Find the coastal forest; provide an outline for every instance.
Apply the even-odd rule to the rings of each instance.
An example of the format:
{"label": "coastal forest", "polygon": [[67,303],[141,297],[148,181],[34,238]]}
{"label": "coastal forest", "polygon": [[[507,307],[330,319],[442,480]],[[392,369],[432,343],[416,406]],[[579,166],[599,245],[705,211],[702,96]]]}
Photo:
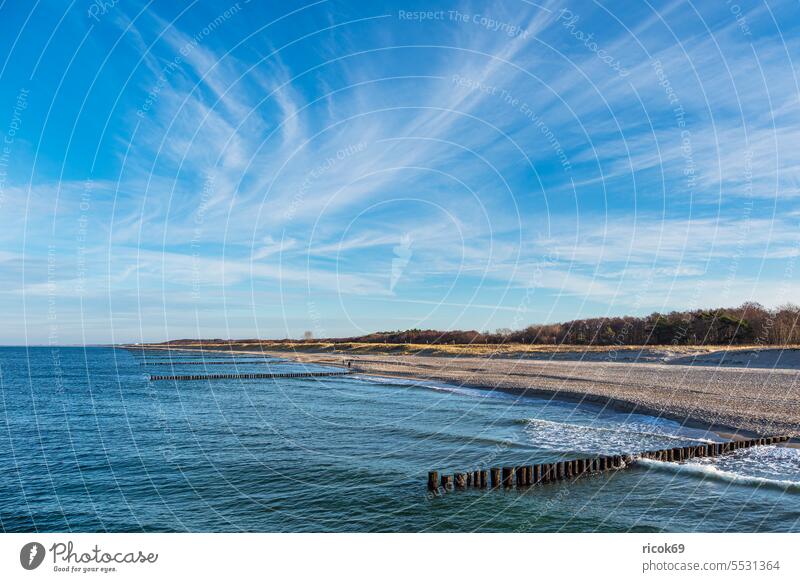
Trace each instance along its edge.
{"label": "coastal forest", "polygon": [[715,345],[748,344],[779,345],[800,344],[800,306],[789,304],[771,310],[757,303],[750,302],[735,308],[703,309],[652,314],[645,316],[596,317],[549,324],[534,324],[519,330],[499,329],[492,333],[473,331],[460,331],[413,330],[376,333],[341,341],[362,342],[436,344],[496,344],[511,343],[534,344],[601,345]]}
{"label": "coastal forest", "polygon": [[656,312],[646,316],[620,316],[579,319],[558,323],[534,324],[518,330],[500,329],[490,332],[471,330],[453,330],[415,329],[378,332],[356,337],[328,338],[316,338],[308,331],[303,340],[267,340],[253,339],[231,340],[215,339],[193,340],[173,340],[163,345],[199,344],[204,345],[246,344],[253,345],[289,342],[300,343],[373,343],[438,345],[455,344],[465,345],[474,344],[584,345],[589,346],[636,345],[754,345],[775,346],[800,344],[800,306],[792,304],[770,309],[758,303],[749,302],[733,308],[701,309],[663,313]]}

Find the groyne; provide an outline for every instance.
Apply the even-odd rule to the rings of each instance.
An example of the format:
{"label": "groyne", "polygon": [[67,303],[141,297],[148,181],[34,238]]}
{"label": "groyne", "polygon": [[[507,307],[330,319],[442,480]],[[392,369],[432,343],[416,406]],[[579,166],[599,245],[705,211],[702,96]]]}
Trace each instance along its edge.
{"label": "groyne", "polygon": [[515,487],[522,488],[566,480],[633,467],[638,459],[648,459],[666,462],[683,462],[695,458],[720,456],[733,453],[741,449],[779,444],[789,441],[789,436],[774,436],[671,448],[646,451],[634,455],[626,454],[622,455],[600,456],[529,465],[493,467],[489,469],[479,469],[440,475],[438,471],[429,471],[427,487],[430,492],[440,494],[457,489],[478,488],[510,488]]}

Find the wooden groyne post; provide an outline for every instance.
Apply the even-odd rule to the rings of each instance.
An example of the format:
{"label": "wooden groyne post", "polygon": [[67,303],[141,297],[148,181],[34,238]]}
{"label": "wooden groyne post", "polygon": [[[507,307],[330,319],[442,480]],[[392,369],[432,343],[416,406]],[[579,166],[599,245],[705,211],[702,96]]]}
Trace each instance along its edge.
{"label": "wooden groyne post", "polygon": [[439,483],[444,491],[452,490],[455,481],[455,488],[462,489],[487,487],[487,472],[491,479],[491,488],[510,488],[515,485],[519,488],[577,478],[582,476],[624,469],[633,465],[639,459],[649,459],[666,462],[683,462],[694,458],[713,457],[732,453],[738,450],[752,447],[777,444],[789,441],[790,436],[774,436],[716,443],[710,443],[650,451],[645,451],[635,455],[621,455],[601,456],[530,465],[494,467],[449,475],[442,475],[440,480],[438,471],[430,471],[428,475],[428,491],[439,492]]}

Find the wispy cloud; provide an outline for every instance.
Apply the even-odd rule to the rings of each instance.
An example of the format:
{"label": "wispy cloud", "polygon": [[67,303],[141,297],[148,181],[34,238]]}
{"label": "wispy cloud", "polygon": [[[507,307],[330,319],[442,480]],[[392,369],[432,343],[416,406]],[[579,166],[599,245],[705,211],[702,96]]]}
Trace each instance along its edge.
{"label": "wispy cloud", "polygon": [[[89,103],[109,104],[102,120],[75,111],[83,98],[67,97],[60,110],[78,120],[70,151],[64,150],[47,127],[37,159],[18,147],[14,155],[36,170],[3,183],[0,269],[9,282],[2,296],[45,301],[56,287],[63,301],[93,296],[103,308],[86,307],[86,316],[102,321],[114,314],[161,313],[170,330],[195,330],[197,312],[175,308],[172,300],[237,315],[236,329],[259,329],[261,318],[274,318],[270,334],[297,333],[328,317],[331,335],[381,327],[386,305],[398,305],[397,320],[442,327],[508,326],[528,292],[536,294],[536,313],[556,320],[582,315],[756,297],[765,302],[787,300],[774,289],[792,289],[797,251],[800,115],[794,56],[799,46],[790,2],[747,10],[748,36],[724,4],[701,3],[693,13],[678,1],[662,7],[502,2],[456,4],[429,21],[400,17],[396,3],[318,3],[296,8],[223,3],[177,11],[159,9],[138,13],[120,4],[91,40],[110,51],[103,86],[93,86]],[[82,95],[97,70],[66,78],[62,93]],[[126,340],[148,335],[148,325],[125,325]],[[48,114],[32,107],[27,122],[33,127]],[[89,197],[83,177],[96,158]],[[9,299],[4,315],[19,312],[18,299]],[[48,269],[47,252],[55,253],[58,267]],[[713,294],[711,280],[724,285],[724,293]],[[39,90],[55,95],[56,81]]]}

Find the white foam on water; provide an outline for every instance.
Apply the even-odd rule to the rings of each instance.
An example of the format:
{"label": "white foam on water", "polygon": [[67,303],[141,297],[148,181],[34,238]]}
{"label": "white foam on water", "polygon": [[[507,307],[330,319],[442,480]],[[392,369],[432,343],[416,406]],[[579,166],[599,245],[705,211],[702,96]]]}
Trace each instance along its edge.
{"label": "white foam on water", "polygon": [[692,441],[706,443],[716,442],[714,440],[675,434],[666,432],[654,432],[648,429],[657,428],[650,424],[626,423],[623,428],[596,426],[586,426],[570,423],[566,423],[541,419],[532,418],[524,420],[529,424],[539,424],[556,428],[565,428],[586,431],[596,431],[612,433],[619,435],[647,436],[685,441]]}
{"label": "white foam on water", "polygon": [[637,463],[659,470],[688,474],[708,479],[747,486],[768,487],[785,491],[800,492],[800,481],[742,473],[737,470],[728,470],[717,465],[716,462],[725,458],[721,457],[714,459],[706,459],[691,461],[686,463],[666,462],[649,459],[637,459]]}
{"label": "white foam on water", "polygon": [[530,440],[543,448],[562,451],[567,450],[591,454],[615,452],[637,452],[666,445],[665,441],[698,442],[714,442],[708,439],[681,433],[681,427],[672,426],[672,422],[665,422],[663,426],[650,421],[632,421],[627,419],[613,424],[613,419],[603,420],[598,419],[597,424],[587,425],[534,418],[523,420],[526,424],[524,431]]}

